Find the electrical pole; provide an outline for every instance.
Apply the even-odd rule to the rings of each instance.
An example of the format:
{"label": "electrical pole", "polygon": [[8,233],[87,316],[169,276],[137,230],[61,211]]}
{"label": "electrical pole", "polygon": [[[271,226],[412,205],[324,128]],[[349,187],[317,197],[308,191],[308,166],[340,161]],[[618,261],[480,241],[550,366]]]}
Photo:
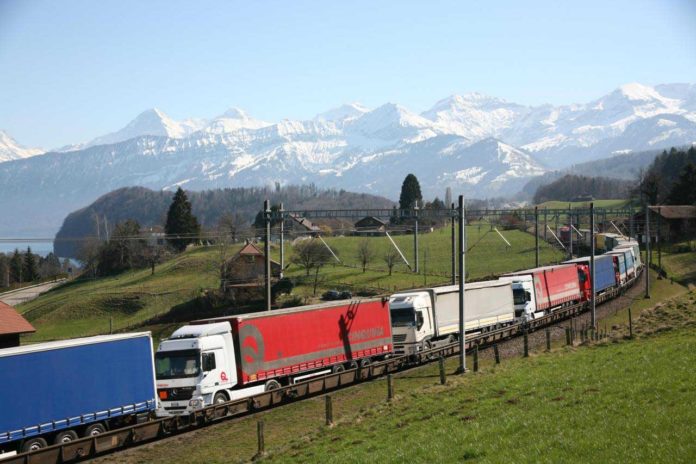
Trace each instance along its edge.
{"label": "electrical pole", "polygon": [[646,255],[645,278],[645,298],[650,300],[650,275],[649,277],[650,269],[651,257],[650,230],[650,210],[648,205],[646,202],[645,217],[646,221],[644,230],[646,239]]}
{"label": "electrical pole", "polygon": [[415,220],[414,227],[414,273],[419,273],[419,261],[418,238],[418,204],[417,199],[414,208],[413,207]]}
{"label": "electrical pole", "polygon": [[594,203],[590,202],[590,218],[591,240],[590,270],[591,278],[591,324],[594,330],[596,327],[596,310],[595,287],[595,278],[596,274],[595,269],[595,241],[594,224],[595,220],[594,207]]}
{"label": "electrical pole", "polygon": [[266,310],[271,311],[271,269],[270,246],[270,235],[271,213],[269,200],[264,200],[264,207],[265,231],[264,249],[265,259],[264,273],[265,281],[265,294]]}
{"label": "electrical pole", "polygon": [[451,212],[450,216],[451,220],[451,284],[454,285],[456,284],[456,241],[455,234],[456,236],[455,210],[455,204],[451,202]]}
{"label": "electrical pole", "polygon": [[462,374],[466,372],[466,353],[465,348],[466,344],[465,329],[465,254],[466,250],[465,227],[465,220],[464,199],[463,195],[459,195],[458,203],[459,223],[459,323],[460,343],[459,364],[458,373]]}
{"label": "electrical pole", "polygon": [[658,207],[658,212],[656,230],[657,254],[658,252],[658,279],[662,279],[661,255],[661,238],[660,234],[661,230],[661,207]]}
{"label": "electrical pole", "polygon": [[570,204],[569,205],[569,212],[568,216],[569,222],[569,259],[573,259],[573,217],[572,208]]}
{"label": "electrical pole", "polygon": [[284,212],[283,203],[280,203],[279,214],[280,212],[280,278],[283,279],[284,267]]}
{"label": "electrical pole", "polygon": [[535,206],[534,210],[535,224],[535,267],[539,267],[539,232],[538,234],[539,219],[538,206]]}

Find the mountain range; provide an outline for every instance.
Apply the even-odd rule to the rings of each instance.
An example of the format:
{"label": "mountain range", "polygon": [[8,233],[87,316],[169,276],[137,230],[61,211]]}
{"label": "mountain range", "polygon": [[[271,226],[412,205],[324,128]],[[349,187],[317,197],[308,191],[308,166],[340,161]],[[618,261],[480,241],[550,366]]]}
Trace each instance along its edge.
{"label": "mountain range", "polygon": [[669,84],[654,86],[627,84],[596,100],[584,104],[527,106],[476,93],[447,97],[419,115],[393,102],[371,109],[356,103],[329,110],[309,120],[269,122],[256,119],[235,107],[214,118],[176,121],[157,109],[146,110],[121,129],[86,142],[62,147],[37,156],[38,150],[21,147],[5,135],[0,143],[0,194],[5,200],[2,209],[8,225],[0,227],[0,234],[56,230],[67,213],[85,205],[106,192],[125,186],[142,186],[157,190],[181,187],[193,190],[235,186],[313,183],[318,186],[365,192],[396,198],[404,176],[412,172],[419,177],[425,196],[443,195],[447,186],[470,197],[513,196],[531,179],[553,170],[600,158],[642,150],[690,144],[696,141],[696,84]]}

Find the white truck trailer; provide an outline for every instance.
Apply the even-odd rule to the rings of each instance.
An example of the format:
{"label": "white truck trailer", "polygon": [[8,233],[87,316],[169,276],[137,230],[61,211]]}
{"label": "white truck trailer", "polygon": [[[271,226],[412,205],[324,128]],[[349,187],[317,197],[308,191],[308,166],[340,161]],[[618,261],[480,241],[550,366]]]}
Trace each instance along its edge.
{"label": "white truck trailer", "polygon": [[[450,343],[456,340],[459,335],[459,285],[429,288],[394,294],[390,299],[390,310],[395,354],[415,354],[443,343]],[[465,331],[469,332],[485,330],[510,324],[515,321],[515,309],[511,282],[498,280],[465,284]]]}

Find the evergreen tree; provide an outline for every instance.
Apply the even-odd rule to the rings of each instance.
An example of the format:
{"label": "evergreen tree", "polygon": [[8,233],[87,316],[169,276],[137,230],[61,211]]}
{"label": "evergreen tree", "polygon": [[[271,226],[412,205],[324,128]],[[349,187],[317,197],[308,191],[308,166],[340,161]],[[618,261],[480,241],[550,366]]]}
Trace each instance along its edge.
{"label": "evergreen tree", "polygon": [[417,202],[422,202],[422,196],[420,186],[416,176],[412,174],[408,174],[403,182],[400,195],[399,204],[401,209],[409,209],[415,207]]}
{"label": "evergreen tree", "polygon": [[696,165],[690,163],[686,165],[677,181],[673,185],[669,194],[667,201],[669,204],[680,205],[696,205]]}
{"label": "evergreen tree", "polygon": [[10,277],[11,283],[23,283],[23,266],[22,257],[18,249],[16,248],[10,261]]}
{"label": "evergreen tree", "polygon": [[35,256],[32,252],[29,246],[24,256],[23,271],[23,277],[25,282],[31,282],[35,280],[38,280],[39,276],[38,268]]}
{"label": "evergreen tree", "polygon": [[200,226],[197,219],[192,213],[191,203],[189,201],[185,192],[178,187],[168,211],[165,227],[165,233],[169,236],[180,236],[177,238],[169,238],[167,239],[171,246],[179,251],[183,251],[189,243],[193,242],[200,232]]}

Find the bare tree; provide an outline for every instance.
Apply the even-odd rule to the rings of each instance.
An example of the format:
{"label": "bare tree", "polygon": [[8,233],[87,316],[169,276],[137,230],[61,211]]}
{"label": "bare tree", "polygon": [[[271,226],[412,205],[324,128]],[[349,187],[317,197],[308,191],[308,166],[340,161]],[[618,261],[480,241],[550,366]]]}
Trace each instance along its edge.
{"label": "bare tree", "polygon": [[365,238],[359,243],[357,252],[357,256],[358,260],[361,264],[363,273],[365,272],[367,267],[372,260],[375,256],[375,253],[368,238]]}
{"label": "bare tree", "polygon": [[387,251],[383,257],[383,259],[388,268],[390,277],[392,274],[393,267],[397,264],[399,257],[398,253],[394,249],[390,247]]}
{"label": "bare tree", "polygon": [[320,242],[311,239],[302,241],[294,246],[294,253],[290,260],[293,263],[305,268],[307,277],[312,269],[314,270],[314,294],[316,295],[319,274],[321,267],[330,262],[332,258],[331,252]]}

